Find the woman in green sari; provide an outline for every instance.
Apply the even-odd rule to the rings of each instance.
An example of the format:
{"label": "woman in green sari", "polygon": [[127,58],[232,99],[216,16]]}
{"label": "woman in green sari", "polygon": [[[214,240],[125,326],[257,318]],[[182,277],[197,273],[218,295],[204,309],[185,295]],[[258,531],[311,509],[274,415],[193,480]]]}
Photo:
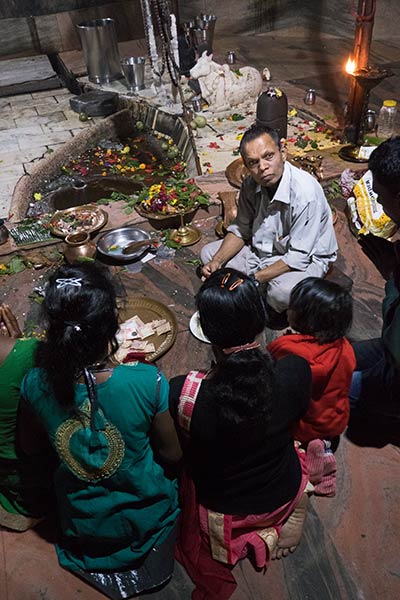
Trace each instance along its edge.
{"label": "woman in green sari", "polygon": [[46,514],[51,502],[51,496],[43,481],[38,480],[43,470],[37,467],[37,460],[43,462],[43,456],[22,456],[18,449],[16,438],[18,407],[19,407],[21,382],[28,371],[32,368],[37,344],[37,340],[33,338],[24,338],[14,314],[8,305],[2,304],[0,308],[0,526],[17,531],[24,531],[38,523],[42,516]]}
{"label": "woman in green sari", "polygon": [[106,594],[120,586],[121,579],[129,595],[159,586],[167,581],[172,574],[176,521],[179,513],[176,481],[168,478],[161,463],[172,463],[180,459],[181,453],[173,423],[168,410],[168,382],[155,366],[136,362],[115,366],[111,359],[118,346],[115,337],[118,327],[115,292],[108,274],[91,263],[60,267],[50,278],[46,290],[44,305],[47,321],[46,339],[39,343],[36,366],[24,380],[22,391],[26,404],[25,420],[32,423],[32,415],[45,432],[60,461],[54,477],[62,536],[56,547],[61,566],[76,573],[101,589]]}

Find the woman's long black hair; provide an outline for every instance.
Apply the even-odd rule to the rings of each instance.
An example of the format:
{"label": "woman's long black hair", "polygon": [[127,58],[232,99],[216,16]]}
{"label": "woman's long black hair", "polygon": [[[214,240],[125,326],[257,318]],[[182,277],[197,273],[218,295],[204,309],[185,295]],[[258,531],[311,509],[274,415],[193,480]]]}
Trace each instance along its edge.
{"label": "woman's long black hair", "polygon": [[221,358],[215,371],[211,376],[213,392],[221,418],[225,421],[235,424],[258,421],[269,422],[275,387],[275,372],[273,360],[270,355],[259,348],[244,350],[225,355],[222,350],[228,348],[252,343],[265,327],[266,316],[264,304],[257,287],[249,277],[234,269],[224,268],[215,272],[203,283],[196,297],[196,301],[200,316],[200,322],[204,333],[216,348]]}
{"label": "woman's long black hair", "polygon": [[62,266],[55,271],[47,284],[43,306],[47,326],[46,339],[39,344],[36,356],[36,365],[44,369],[47,381],[55,395],[57,402],[67,409],[74,409],[74,386],[83,369],[105,360],[108,354],[114,352],[117,348],[116,334],[118,327],[115,290],[108,272],[92,263],[82,263],[74,265]]}

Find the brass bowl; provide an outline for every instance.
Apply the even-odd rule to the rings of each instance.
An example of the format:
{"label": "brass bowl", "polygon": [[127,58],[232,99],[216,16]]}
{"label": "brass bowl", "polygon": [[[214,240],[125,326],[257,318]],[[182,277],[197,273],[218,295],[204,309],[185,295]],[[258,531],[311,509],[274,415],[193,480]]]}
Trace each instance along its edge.
{"label": "brass bowl", "polygon": [[135,207],[139,215],[147,219],[152,227],[157,230],[166,229],[178,229],[181,225],[181,214],[183,214],[183,223],[187,224],[191,222],[200,205],[201,204],[196,204],[196,205],[186,210],[182,213],[164,214],[165,213],[149,212],[144,210],[139,206]]}

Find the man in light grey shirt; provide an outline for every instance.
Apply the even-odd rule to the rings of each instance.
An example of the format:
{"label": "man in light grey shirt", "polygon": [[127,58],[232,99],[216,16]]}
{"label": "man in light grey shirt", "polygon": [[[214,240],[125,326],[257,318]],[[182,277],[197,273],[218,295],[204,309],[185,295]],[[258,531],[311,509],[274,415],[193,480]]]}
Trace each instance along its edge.
{"label": "man in light grey shirt", "polygon": [[223,266],[230,266],[255,277],[256,282],[266,284],[267,305],[280,314],[287,309],[291,290],[301,280],[308,277],[324,277],[337,255],[337,243],[333,227],[331,211],[321,186],[314,177],[286,162],[286,149],[274,130],[255,125],[246,131],[241,141],[240,150],[245,165],[251,174],[243,181],[240,192],[237,217],[228,228],[228,232],[224,240],[210,243],[201,250],[201,257],[203,264],[202,273],[205,278]]}

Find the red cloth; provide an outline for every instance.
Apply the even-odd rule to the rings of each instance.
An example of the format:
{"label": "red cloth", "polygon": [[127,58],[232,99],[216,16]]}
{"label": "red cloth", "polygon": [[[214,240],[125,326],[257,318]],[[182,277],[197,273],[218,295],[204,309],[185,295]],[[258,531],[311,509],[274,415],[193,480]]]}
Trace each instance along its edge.
{"label": "red cloth", "polygon": [[324,439],[334,437],[341,434],[347,426],[350,412],[348,396],[353,372],[356,365],[356,360],[352,347],[346,338],[342,338],[334,342],[320,345],[314,337],[300,334],[288,334],[280,337],[269,344],[266,349],[278,360],[289,354],[294,354],[302,357],[309,362],[312,374],[312,397],[310,407],[304,416],[295,424],[293,432],[294,438],[303,443],[307,443],[311,440],[319,438]]}
{"label": "red cloth", "polygon": [[238,560],[248,555],[251,548],[255,560],[256,566],[260,568],[268,565],[270,558],[268,549],[264,541],[257,535],[257,531],[264,528],[266,522],[272,522],[279,536],[282,527],[289,517],[303,494],[308,482],[308,478],[305,452],[297,451],[302,469],[302,479],[297,496],[291,501],[272,512],[259,515],[224,515],[224,543],[227,550],[229,565],[213,559],[210,542],[208,526],[207,509],[197,502],[194,483],[184,469],[180,483],[180,498],[182,509],[176,553],[176,559],[181,563],[196,586],[192,594],[192,600],[228,600],[234,592],[237,584],[232,569]]}

